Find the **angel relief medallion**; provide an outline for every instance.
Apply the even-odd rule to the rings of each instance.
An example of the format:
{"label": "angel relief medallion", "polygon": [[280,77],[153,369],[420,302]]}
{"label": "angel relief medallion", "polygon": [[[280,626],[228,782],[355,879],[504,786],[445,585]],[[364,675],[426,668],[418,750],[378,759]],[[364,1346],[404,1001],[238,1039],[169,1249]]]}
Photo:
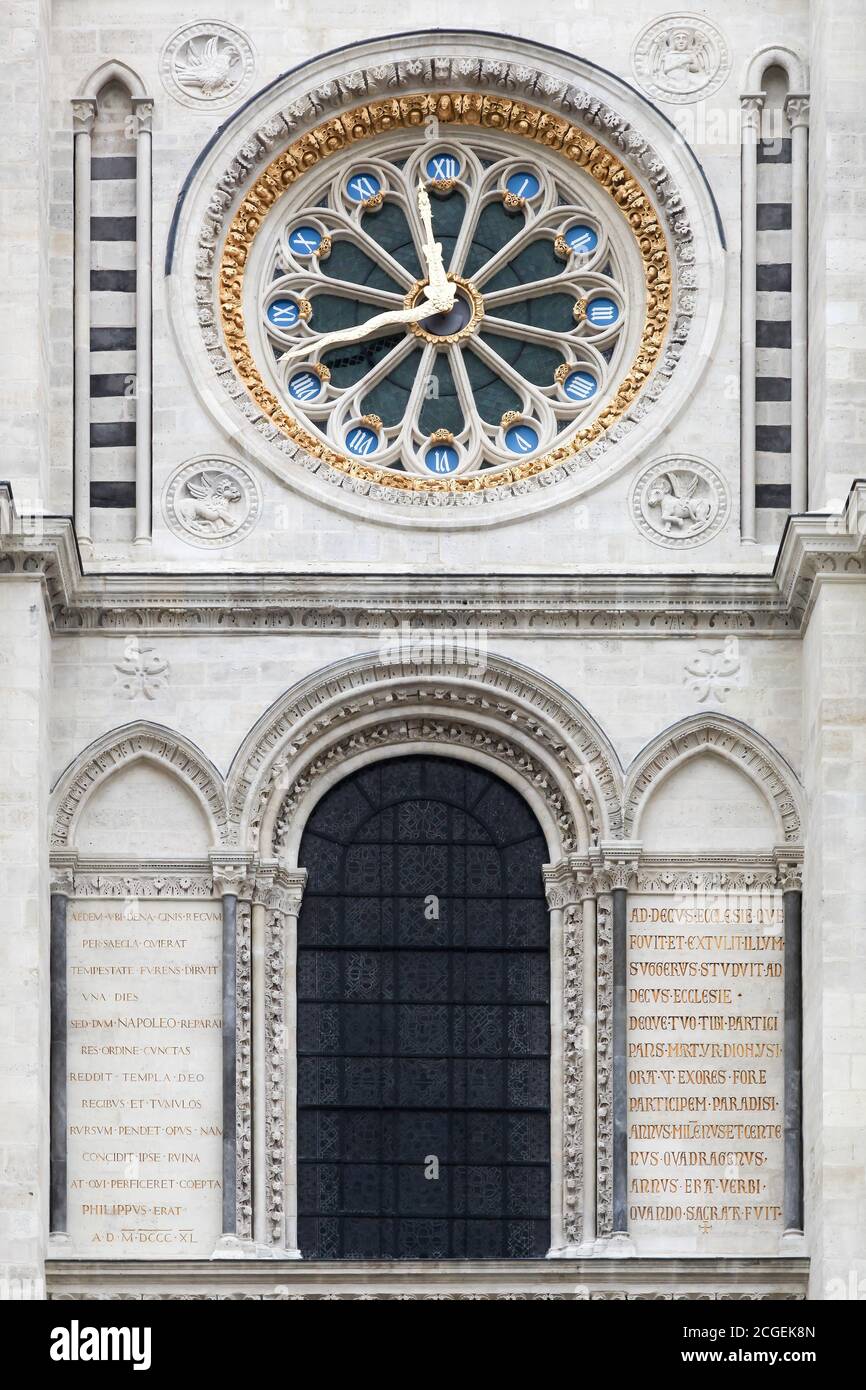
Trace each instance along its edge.
{"label": "angel relief medallion", "polygon": [[258,518],[261,506],[259,489],[252,475],[235,460],[206,456],[187,462],[173,473],[166,487],[163,505],[167,522],[175,535],[196,545],[210,548],[235,544],[249,534]]}
{"label": "angel relief medallion", "polygon": [[633,69],[641,85],[652,97],[665,102],[680,104],[703,100],[717,90],[726,79],[730,70],[730,60],[727,45],[717,28],[701,16],[684,14],[667,16],[648,25],[639,36],[632,54]]}
{"label": "angel relief medallion", "polygon": [[651,541],[674,548],[684,548],[704,543],[717,534],[725,524],[730,511],[730,500],[723,478],[713,466],[702,460],[688,456],[667,458],[655,461],[638,478],[632,489],[631,500],[633,518],[639,530]]}

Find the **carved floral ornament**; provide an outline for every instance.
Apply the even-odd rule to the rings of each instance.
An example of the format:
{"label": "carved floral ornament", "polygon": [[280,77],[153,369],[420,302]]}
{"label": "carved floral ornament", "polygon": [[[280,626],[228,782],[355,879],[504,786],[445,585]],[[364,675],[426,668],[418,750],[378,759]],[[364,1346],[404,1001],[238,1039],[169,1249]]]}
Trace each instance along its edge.
{"label": "carved floral ornament", "polygon": [[[466,506],[522,495],[585,471],[589,479],[605,453],[639,424],[669,382],[682,353],[696,307],[697,285],[693,235],[678,187],[647,140],[595,95],[567,85],[536,69],[474,59],[419,58],[355,71],[311,92],[269,120],[246,140],[214,189],[200,237],[196,261],[198,322],[212,370],[239,410],[269,445],[309,474],[351,492],[406,506]],[[448,129],[500,131],[582,172],[610,205],[611,217],[624,222],[641,264],[646,317],[632,363],[586,425],[548,451],[512,465],[449,478],[414,476],[344,455],[311,434],[264,379],[244,312],[244,277],[259,233],[278,216],[280,199],[308,170],[373,138],[417,131],[420,140],[432,121],[447,135]],[[375,146],[358,156],[375,157]]]}

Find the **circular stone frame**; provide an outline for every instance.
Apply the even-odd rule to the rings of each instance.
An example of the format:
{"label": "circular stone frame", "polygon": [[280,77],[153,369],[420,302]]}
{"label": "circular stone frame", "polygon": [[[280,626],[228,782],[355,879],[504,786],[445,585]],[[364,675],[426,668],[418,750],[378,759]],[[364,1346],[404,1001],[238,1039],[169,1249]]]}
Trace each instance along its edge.
{"label": "circular stone frame", "polygon": [[[172,472],[166,482],[162,496],[162,511],[167,525],[176,537],[186,543],[200,548],[215,549],[233,546],[246,538],[256,525],[262,511],[262,494],[257,480],[249,469],[235,459],[222,455],[206,453],[185,461]],[[208,536],[190,529],[178,508],[178,491],[186,482],[198,475],[209,471],[230,477],[238,486],[247,505],[245,515],[226,533]]]}
{"label": "circular stone frame", "polygon": [[[674,549],[688,549],[705,544],[719,534],[729,519],[731,508],[730,494],[722,474],[714,465],[696,456],[676,454],[656,459],[638,474],[630,489],[629,504],[632,519],[640,533],[654,544]],[[679,471],[690,471],[707,484],[712,497],[712,509],[699,530],[683,535],[664,531],[648,513],[648,495],[654,483],[666,474]]]}

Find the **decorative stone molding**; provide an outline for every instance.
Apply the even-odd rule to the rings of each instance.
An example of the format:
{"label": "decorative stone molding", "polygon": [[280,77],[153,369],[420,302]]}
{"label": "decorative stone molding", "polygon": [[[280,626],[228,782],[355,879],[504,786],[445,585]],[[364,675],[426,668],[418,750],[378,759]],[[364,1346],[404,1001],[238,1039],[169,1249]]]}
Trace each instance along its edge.
{"label": "decorative stone molding", "polygon": [[66,868],[61,871],[66,888],[51,891],[64,891],[71,897],[121,898],[132,899],[191,898],[213,899],[219,895],[215,890],[208,862],[192,861],[188,863],[147,861],[133,865],[118,865],[116,861],[82,858],[76,861],[74,869]]}
{"label": "decorative stone molding", "polygon": [[600,576],[514,576],[505,595],[500,584],[479,575],[451,577],[446,596],[438,579],[358,574],[323,577],[249,574],[177,576],[118,572],[84,576],[70,520],[19,514],[7,484],[0,482],[0,579],[39,581],[52,631],[66,634],[254,631],[263,635],[303,631],[379,634],[406,625],[414,632],[472,627],[487,634],[519,636],[576,634],[608,640],[612,635],[666,638],[673,634],[718,636],[725,633],[778,637],[801,635],[808,623],[818,584],[827,576],[866,579],[866,479],[853,483],[848,499],[837,512],[790,517],[772,575],[719,574]]}
{"label": "decorative stone molding", "polygon": [[734,719],[717,713],[689,717],[659,735],[635,760],[627,777],[623,806],[623,830],[626,837],[634,834],[643,808],[653,787],[674,768],[696,754],[707,751],[717,754],[740,768],[764,794],[774,811],[785,843],[799,844],[803,837],[799,785],[796,775],[782,756],[754,730]]}
{"label": "decorative stone molding", "polygon": [[[612,833],[618,833],[621,774],[616,754],[583,708],[542,676],[500,655],[487,654],[483,673],[459,660],[437,672],[422,664],[384,664],[372,653],[329,666],[290,690],[263,716],[234,759],[228,780],[232,819],[243,820],[251,843],[258,841],[265,813],[276,793],[281,793],[281,825],[308,787],[346,756],[409,741],[450,742],[503,761],[545,801],[560,836],[560,852],[580,849],[581,818],[585,816],[590,840],[595,843],[607,825]],[[359,719],[371,727],[356,732]]]}
{"label": "decorative stone molding", "polygon": [[83,806],[94,790],[110,775],[140,759],[147,759],[165,768],[192,790],[204,808],[216,840],[225,842],[229,833],[224,792],[220,774],[204,755],[184,736],[148,721],[137,721],[107,733],[89,745],[61,775],[54,787],[50,845],[53,849],[74,848],[75,826]]}
{"label": "decorative stone molding", "polygon": [[632,66],[637,80],[653,99],[667,103],[680,104],[704,101],[722,86],[730,73],[731,63],[729,48],[718,28],[703,16],[689,13],[678,13],[664,16],[653,21],[642,30],[632,50]]}
{"label": "decorative stone molding", "polygon": [[249,38],[232,24],[210,20],[180,26],[164,44],[159,63],[160,75],[167,92],[182,105],[219,110],[238,102],[250,85],[255,67],[255,55]]}
{"label": "decorative stone molding", "polygon": [[596,912],[596,969],[597,973],[596,998],[596,1096],[597,1118],[596,1163],[596,1231],[599,1239],[605,1239],[613,1234],[613,963],[612,914],[608,900],[599,899]]}
{"label": "decorative stone molding", "polygon": [[249,534],[259,518],[262,503],[260,487],[253,474],[240,462],[222,455],[201,455],[182,464],[170,475],[163,493],[163,510],[168,526],[176,536],[189,544],[205,548],[220,548],[237,544]]}
{"label": "decorative stone molding", "polygon": [[252,1236],[253,1202],[252,1103],[253,1088],[252,1067],[252,1039],[251,914],[249,902],[239,902],[237,914],[236,987],[236,1037],[237,1041],[236,1064],[236,1235],[241,1240],[250,1240]]}
{"label": "decorative stone molding", "polygon": [[284,1197],[286,1173],[285,1139],[287,1118],[286,1071],[286,1052],[288,1044],[285,1025],[286,1007],[286,917],[282,911],[268,908],[266,918],[265,961],[266,1000],[265,1005],[265,1047],[267,1127],[266,1134],[266,1204],[268,1231],[271,1244],[281,1248],[285,1242],[285,1218]]}
{"label": "decorative stone molding", "polygon": [[146,1261],[131,1270],[123,1261],[49,1260],[46,1267],[48,1297],[53,1301],[85,1300],[116,1301],[164,1300],[273,1301],[508,1301],[683,1300],[726,1301],[799,1300],[806,1297],[809,1261],[805,1258],[704,1257],[679,1260],[648,1258],[621,1259],[598,1257],[461,1263],[459,1274],[445,1267],[406,1260],[397,1271],[383,1262],[336,1263],[328,1270],[299,1261]]}
{"label": "decorative stone molding", "polygon": [[719,533],[727,523],[731,508],[729,491],[722,475],[713,465],[697,457],[680,455],[656,460],[637,476],[630,491],[630,506],[633,521],[640,532],[655,544],[677,549],[691,548],[706,543]]}
{"label": "decorative stone molding", "polygon": [[711,894],[726,893],[765,893],[774,891],[777,885],[777,869],[770,856],[752,855],[727,856],[724,863],[708,862],[708,856],[690,856],[642,857],[634,882],[635,891],[641,893]]}
{"label": "decorative stone molding", "polygon": [[586,1054],[584,1034],[583,941],[583,905],[571,903],[565,907],[563,914],[562,1080],[562,1146],[563,1224],[566,1245],[578,1247],[583,1239],[584,1195],[584,1163],[583,1138],[585,1103],[584,1059]]}

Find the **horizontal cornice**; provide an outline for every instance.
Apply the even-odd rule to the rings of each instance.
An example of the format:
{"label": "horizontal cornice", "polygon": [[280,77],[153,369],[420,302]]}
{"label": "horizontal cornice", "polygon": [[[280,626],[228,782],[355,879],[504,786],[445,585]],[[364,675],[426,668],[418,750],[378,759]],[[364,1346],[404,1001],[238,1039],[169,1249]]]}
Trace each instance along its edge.
{"label": "horizontal cornice", "polygon": [[53,632],[279,632],[376,633],[405,624],[414,629],[478,629],[511,636],[668,636],[678,634],[799,636],[806,627],[820,578],[866,578],[866,479],[854,482],[842,513],[806,514],[789,517],[772,573],[514,575],[329,573],[131,571],[85,572],[70,518],[19,516],[8,483],[0,483],[0,578],[40,579]]}

